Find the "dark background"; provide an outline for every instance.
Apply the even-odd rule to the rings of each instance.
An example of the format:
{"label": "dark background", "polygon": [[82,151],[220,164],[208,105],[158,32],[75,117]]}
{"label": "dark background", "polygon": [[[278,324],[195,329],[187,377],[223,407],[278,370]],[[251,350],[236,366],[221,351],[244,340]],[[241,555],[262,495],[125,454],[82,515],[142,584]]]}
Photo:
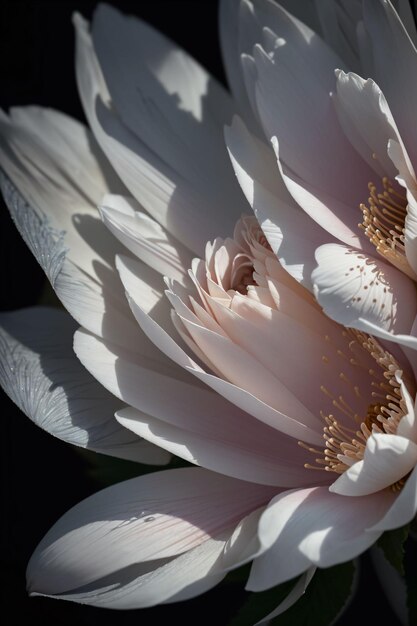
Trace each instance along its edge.
{"label": "dark background", "polygon": [[[1,542],[2,600],[1,605],[3,622],[11,626],[19,624],[50,626],[73,625],[120,625],[180,622],[184,626],[196,624],[203,619],[214,626],[226,626],[246,595],[237,583],[217,588],[201,597],[185,603],[137,611],[117,612],[41,598],[28,599],[25,590],[25,566],[35,546],[55,520],[75,503],[101,487],[92,478],[90,459],[36,427],[5,397],[2,406],[2,523]],[[73,68],[74,44],[71,15],[75,9],[90,19],[96,1],[38,1],[4,0],[0,5],[0,26],[1,106],[6,109],[11,105],[38,104],[59,109],[83,121],[84,116],[78,99]],[[148,21],[178,42],[221,80],[225,81],[220,58],[217,31],[217,4],[216,0],[162,1],[125,0],[112,3],[125,12],[135,14]],[[0,248],[2,275],[1,310],[14,309],[35,304],[45,292],[44,276],[12,224],[7,211],[3,206],[0,215]],[[339,626],[350,624],[369,613],[361,608],[368,605],[374,623],[393,626],[398,623],[384,600],[383,593],[365,556],[363,563],[359,597],[339,622]]]}

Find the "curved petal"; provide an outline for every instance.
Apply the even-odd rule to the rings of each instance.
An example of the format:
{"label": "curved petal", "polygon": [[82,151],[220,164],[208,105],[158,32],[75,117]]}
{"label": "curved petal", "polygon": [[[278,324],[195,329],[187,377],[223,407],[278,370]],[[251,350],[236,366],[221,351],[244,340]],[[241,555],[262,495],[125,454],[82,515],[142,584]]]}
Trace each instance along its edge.
{"label": "curved petal", "polygon": [[[164,160],[164,155],[154,151],[138,136],[129,129],[118,116],[109,103],[109,97],[100,68],[97,61],[88,30],[88,24],[77,14],[74,19],[77,37],[76,62],[77,80],[81,98],[88,120],[98,142],[131,193],[150,214],[155,219],[186,246],[199,254],[203,253],[205,242],[221,233],[225,235],[232,232],[236,217],[240,215],[243,202],[238,188],[231,205],[225,197],[219,198],[219,192],[215,192],[216,185],[211,185],[211,196],[207,189],[195,184]],[[224,206],[233,207],[232,211],[224,210]]]}
{"label": "curved petal", "polygon": [[413,281],[391,265],[377,258],[368,257],[359,251],[336,244],[330,244],[319,247],[316,253],[317,267],[312,274],[315,296],[327,315],[346,326],[356,328],[365,332],[406,345],[417,346],[417,338],[411,336],[411,330],[417,309],[417,295]]}
{"label": "curved petal", "polygon": [[393,180],[398,172],[388,155],[387,150],[389,141],[393,139],[402,144],[397,127],[385,97],[378,85],[371,79],[365,80],[352,72],[346,73],[340,71],[336,72],[337,79],[337,90],[335,100],[336,109],[341,123],[346,135],[362,157],[380,177],[388,176]]}
{"label": "curved petal", "polygon": [[[364,24],[371,47],[375,75],[373,77],[381,88],[387,100],[407,149],[413,163],[417,163],[417,125],[415,115],[415,111],[417,107],[417,81],[409,78],[415,75],[415,67],[417,56],[417,52],[415,47],[391,3],[386,0],[365,0],[363,6]],[[391,42],[389,46],[380,46],[381,41]],[[402,93],[407,93],[407,98],[400,97]]]}
{"label": "curved petal", "polygon": [[411,521],[415,516],[417,512],[417,465],[408,478],[392,505],[381,520],[380,520],[370,528],[370,530],[383,531],[389,530],[403,526]]}
{"label": "curved petal", "polygon": [[320,245],[328,242],[331,237],[302,211],[288,192],[271,149],[249,133],[241,120],[235,117],[232,126],[225,130],[226,142],[236,175],[244,193],[255,214],[272,249],[278,256],[283,267],[307,288],[312,289],[311,280],[311,272],[315,264],[314,251]]}
{"label": "curved petal", "polygon": [[124,16],[113,7],[103,4],[95,11],[92,23],[92,38],[95,51],[114,106],[123,123],[153,151],[161,155],[167,164],[207,193],[213,201],[222,199],[229,208],[230,219],[234,221],[240,216],[234,205],[241,202],[224,149],[222,134],[223,125],[230,120],[233,108],[232,100],[222,86],[185,52],[147,24],[137,18]]}
{"label": "curved petal", "polygon": [[300,598],[304,594],[316,571],[316,567],[312,567],[301,575],[288,595],[271,613],[266,616],[254,626],[260,626],[263,624],[269,624],[270,620],[280,615],[286,611],[297,602]]}
{"label": "curved petal", "polygon": [[328,567],[352,559],[372,545],[382,532],[370,527],[381,519],[395,499],[395,494],[385,491],[362,498],[358,497],[349,498],[332,493],[322,486],[312,489],[286,491],[273,499],[261,517],[259,528],[259,535],[263,552],[256,559],[253,564],[247,588],[254,591],[266,589],[297,576],[313,565]]}
{"label": "curved petal", "polygon": [[385,434],[372,434],[367,441],[363,460],[357,462],[346,470],[328,489],[332,492],[346,496],[362,496],[371,494],[391,486],[408,474],[417,464],[417,444],[401,436]]}
{"label": "curved petal", "polygon": [[[292,437],[313,443],[322,443],[321,432],[305,425],[299,414],[301,414],[312,422],[316,420],[312,413],[298,401],[296,397],[290,393],[281,384],[282,402],[286,409],[292,402],[292,413],[297,416],[297,419],[289,417],[282,412],[273,408],[246,390],[210,374],[201,369],[161,326],[154,321],[151,316],[146,314],[136,301],[132,294],[130,301],[132,310],[138,322],[145,333],[160,350],[176,363],[192,373],[222,395],[245,411],[269,425]],[[120,257],[118,264],[123,282],[125,282],[131,270]],[[218,342],[210,347],[215,350],[222,337],[213,333],[209,335],[212,342]],[[210,331],[194,324],[196,329],[206,334],[206,341]],[[228,365],[232,365],[230,350],[224,355]],[[233,347],[229,341],[228,347],[233,351]],[[242,376],[246,374],[240,370]]]}
{"label": "curved petal", "polygon": [[51,434],[66,442],[102,453],[143,463],[162,464],[168,463],[171,455],[145,441],[132,437],[126,429],[121,428],[114,417],[115,411],[120,408],[120,402],[93,379],[78,361],[72,349],[73,335],[77,325],[61,310],[36,307],[8,313],[3,313],[0,317],[1,328],[0,333],[0,383],[4,390],[26,415],[37,425]]}
{"label": "curved petal", "polygon": [[27,572],[28,586],[31,592],[59,594],[73,591],[117,573],[137,564],[170,558],[188,551],[234,527],[242,517],[268,500],[273,492],[270,488],[252,485],[197,468],[184,468],[149,474],[114,485],[91,496],[67,512],[49,531],[37,547],[29,563]]}
{"label": "curved petal", "polygon": [[118,240],[136,256],[160,274],[177,280],[182,283],[186,281],[187,273],[192,261],[192,254],[188,249],[163,229],[161,225],[147,215],[133,198],[128,198],[120,196],[106,195],[100,205],[100,212],[104,223]]}
{"label": "curved petal", "polygon": [[117,412],[116,417],[120,424],[147,440],[192,463],[225,475],[260,484],[287,487],[299,486],[309,484],[322,484],[328,476],[310,476],[303,466],[309,459],[309,453],[298,446],[295,441],[289,441],[277,431],[253,420],[250,416],[240,411],[215,394],[209,394],[210,405],[196,407],[190,406],[188,414],[184,414],[181,421],[177,415],[170,416],[171,422],[155,419],[132,408],[121,409]]}
{"label": "curved petal", "polygon": [[[66,173],[64,160],[59,166],[51,147],[32,144],[37,137],[23,134],[25,140],[17,157],[1,163],[18,186],[0,171],[0,185],[7,205],[18,230],[46,274],[57,295],[67,309],[78,322],[90,330],[102,336],[111,336],[113,340],[129,345],[138,341],[138,335],[132,323],[121,285],[113,269],[114,255],[118,249],[118,244],[101,223],[97,209],[92,207],[91,202],[82,198],[75,182],[70,177],[71,169]],[[26,160],[38,164],[30,169],[25,166]],[[84,212],[76,215],[77,208],[81,207]],[[20,133],[12,134],[13,141]],[[32,198],[33,206],[26,198]]]}

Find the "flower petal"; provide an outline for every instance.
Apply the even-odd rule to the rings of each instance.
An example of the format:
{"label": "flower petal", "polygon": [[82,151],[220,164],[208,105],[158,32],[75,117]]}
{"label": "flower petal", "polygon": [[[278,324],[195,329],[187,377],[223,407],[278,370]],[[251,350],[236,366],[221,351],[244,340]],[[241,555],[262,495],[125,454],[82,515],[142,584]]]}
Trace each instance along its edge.
{"label": "flower petal", "polygon": [[395,500],[383,518],[373,525],[369,530],[374,531],[384,531],[389,530],[403,526],[411,521],[415,516],[417,512],[417,465],[411,473],[402,489],[397,495]]}
{"label": "flower petal", "polygon": [[[100,271],[102,283],[92,279],[67,258],[63,234],[52,229],[47,219],[41,217],[28,205],[15,188],[0,175],[1,184],[6,202],[11,212],[18,230],[46,274],[54,290],[64,306],[77,322],[100,336],[107,337],[123,345],[135,346],[141,341],[124,302],[120,299],[121,286],[114,281],[114,272],[102,266]],[[96,267],[101,267],[99,261]]]}
{"label": "flower petal", "polygon": [[362,496],[371,494],[391,486],[408,474],[417,464],[417,445],[408,439],[397,435],[381,434],[372,434],[367,441],[363,460],[357,462],[346,470],[328,489],[332,492],[346,496]]}
{"label": "flower petal", "polygon": [[311,272],[315,264],[314,251],[320,245],[329,241],[330,236],[301,210],[288,192],[271,149],[249,133],[241,120],[235,117],[232,126],[225,131],[226,142],[235,172],[242,189],[256,216],[273,251],[279,256],[280,262],[290,274],[308,288],[312,289],[311,280]]}
{"label": "flower petal", "polygon": [[80,603],[110,609],[134,609],[150,607],[159,604],[174,602],[188,599],[205,592],[219,583],[225,576],[227,572],[221,567],[221,556],[225,543],[226,538],[222,534],[219,538],[209,539],[197,547],[177,557],[159,560],[148,564],[131,566],[106,578],[103,582],[99,581],[97,585],[88,587],[75,593],[55,594],[32,592],[32,596],[38,595]]}
{"label": "flower petal", "polygon": [[0,381],[3,388],[10,397],[33,422],[51,434],[66,442],[102,453],[143,463],[162,464],[169,462],[170,455],[145,441],[132,437],[127,430],[121,428],[114,417],[114,413],[120,406],[120,402],[95,381],[80,364],[72,349],[73,335],[77,326],[69,316],[60,310],[37,307],[1,314],[0,348],[1,358]]}
{"label": "flower petal", "polygon": [[144,212],[133,198],[128,198],[120,196],[105,195],[100,206],[100,211],[103,221],[116,238],[140,259],[161,274],[182,282],[186,281],[187,271],[191,265],[192,257],[191,252]]}
{"label": "flower petal", "polygon": [[[101,4],[93,15],[92,34],[94,48],[115,108],[124,124],[152,150],[163,157],[164,161],[181,175],[199,185],[213,198],[213,194],[218,194],[218,201],[223,195],[223,202],[229,205],[229,212],[232,222],[240,216],[235,211],[234,204],[240,200],[231,172],[224,150],[222,128],[230,120],[233,108],[232,101],[223,87],[186,53],[149,25],[134,17],[126,17],[110,6]],[[215,178],[217,185],[211,184]]]}
{"label": "flower petal", "polygon": [[[417,107],[417,81],[409,79],[414,76],[417,54],[416,49],[391,3],[386,0],[365,0],[363,4],[364,23],[371,46],[371,53],[373,57],[374,72],[373,76],[385,95],[409,154],[412,162],[417,163],[417,125],[415,115],[415,111]],[[381,46],[381,41],[389,42],[389,46]],[[402,93],[407,93],[407,98],[401,97]]]}
{"label": "flower petal", "polygon": [[[417,296],[414,284],[407,276],[389,264],[377,258],[367,257],[359,251],[336,244],[325,244],[316,251],[317,268],[312,273],[315,295],[327,315],[344,325],[406,345],[417,347],[417,338],[410,336],[412,326],[417,310]],[[402,306],[403,301],[407,303],[406,307]]]}
{"label": "flower petal", "polygon": [[385,491],[364,498],[356,497],[349,498],[329,492],[327,488],[318,488],[287,491],[273,499],[261,517],[259,528],[259,532],[263,553],[254,561],[247,587],[249,590],[258,591],[272,587],[296,576],[307,570],[312,565],[327,567],[352,559],[372,545],[383,531],[368,528],[379,521],[389,508],[395,498],[395,494]]}
{"label": "flower petal", "polygon": [[[219,192],[214,192],[215,185],[211,185],[212,193],[217,193],[217,198],[211,197],[207,189],[195,184],[164,160],[164,155],[154,151],[125,125],[109,104],[109,96],[103,84],[103,77],[95,55],[88,29],[88,24],[77,14],[74,19],[77,36],[76,68],[78,85],[85,112],[97,140],[112,164],[132,194],[149,213],[180,241],[193,251],[202,254],[207,239],[222,233],[226,235],[233,230],[234,222],[242,211],[242,199],[238,188],[233,195],[233,203],[229,203],[230,197],[219,200]],[[224,206],[231,206],[233,210],[224,211]],[[152,49],[157,54],[157,46]]]}
{"label": "flower petal", "polygon": [[398,172],[387,153],[388,142],[391,138],[402,143],[392,114],[382,91],[372,79],[365,80],[353,72],[345,73],[339,70],[336,74],[337,78],[337,91],[335,99],[335,103],[339,118],[346,135],[362,157],[380,177],[387,176],[394,179]]}
{"label": "flower petal", "polygon": [[207,394],[207,403],[198,407],[190,404],[188,413],[168,415],[171,421],[155,419],[132,408],[121,409],[117,412],[116,417],[120,424],[147,440],[192,463],[225,475],[260,484],[290,487],[305,485],[306,481],[317,480],[317,484],[323,484],[323,476],[309,476],[304,467],[309,457],[308,452],[299,447],[296,442],[285,437],[276,430],[256,421],[252,417],[237,409],[217,394]]}
{"label": "flower petal", "polygon": [[137,564],[170,558],[188,551],[234,527],[240,519],[269,499],[272,493],[271,488],[252,485],[197,468],[184,468],[149,474],[109,487],[91,496],[68,511],[49,531],[38,546],[29,563],[27,574],[29,590],[33,592],[55,594],[70,592],[115,574]]}

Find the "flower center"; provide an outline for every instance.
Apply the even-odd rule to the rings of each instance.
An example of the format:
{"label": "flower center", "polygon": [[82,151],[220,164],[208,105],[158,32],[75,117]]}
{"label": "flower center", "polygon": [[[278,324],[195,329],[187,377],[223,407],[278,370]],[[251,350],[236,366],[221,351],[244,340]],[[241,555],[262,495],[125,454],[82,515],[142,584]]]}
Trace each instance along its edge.
{"label": "flower center", "polygon": [[395,266],[414,279],[414,274],[410,267],[405,254],[405,219],[407,215],[407,198],[404,190],[397,184],[384,177],[382,181],[383,191],[378,193],[377,188],[371,181],[368,186],[370,194],[367,207],[364,203],[360,205],[363,215],[363,222],[359,225],[379,253]]}
{"label": "flower center", "polygon": [[[315,460],[315,465],[305,464],[305,468],[324,470],[341,474],[356,462],[363,459],[367,440],[374,433],[395,434],[400,421],[407,412],[406,404],[401,392],[401,385],[399,376],[400,368],[396,360],[389,352],[385,351],[375,339],[365,334],[355,330],[342,331],[346,337],[350,336],[355,339],[349,342],[349,349],[358,344],[374,359],[379,369],[367,369],[371,382],[370,400],[365,415],[360,416],[353,411],[348,402],[341,396],[335,399],[325,387],[321,388],[322,392],[332,399],[332,403],[335,408],[335,414],[320,414],[324,422],[323,435],[326,444],[323,450],[313,448],[303,442],[298,442],[302,447],[319,456]],[[393,490],[401,489],[407,477],[391,486]],[[349,358],[350,363],[356,363],[354,359]],[[355,392],[359,393],[355,386]]]}

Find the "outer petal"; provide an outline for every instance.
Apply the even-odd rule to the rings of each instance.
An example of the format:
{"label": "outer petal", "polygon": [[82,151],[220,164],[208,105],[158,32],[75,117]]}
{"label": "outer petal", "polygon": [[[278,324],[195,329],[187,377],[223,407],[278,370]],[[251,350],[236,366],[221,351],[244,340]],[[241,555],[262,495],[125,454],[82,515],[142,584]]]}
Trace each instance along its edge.
{"label": "outer petal", "polygon": [[110,394],[89,375],[76,358],[72,349],[73,336],[76,325],[67,314],[59,310],[38,307],[1,315],[0,347],[1,359],[0,381],[3,388],[28,417],[47,432],[69,443],[94,450],[98,452],[145,463],[166,464],[170,457],[166,452],[146,442],[133,437],[117,423],[113,413],[120,407],[120,402]]}
{"label": "outer petal", "polygon": [[102,4],[96,9],[92,24],[92,36],[94,48],[114,105],[123,123],[153,151],[161,155],[166,163],[184,177],[197,183],[212,197],[219,192],[218,198],[230,205],[231,220],[235,211],[233,204],[240,199],[224,149],[221,127],[231,119],[232,102],[227,92],[195,61],[182,50],[150,26],[136,18],[124,16],[111,6]]}
{"label": "outer petal", "polygon": [[221,565],[221,555],[228,535],[224,533],[219,536],[208,540],[195,548],[177,557],[170,559],[162,559],[149,563],[132,566],[110,576],[104,580],[73,593],[55,594],[32,592],[33,596],[39,595],[64,600],[110,609],[134,609],[150,607],[158,604],[175,602],[192,598],[210,589],[219,583],[227,573]]}
{"label": "outer petal", "polygon": [[332,492],[347,496],[365,496],[386,488],[403,478],[417,465],[417,444],[401,436],[385,434],[373,434],[368,438],[363,460],[357,462],[346,470],[328,489]]}
{"label": "outer petal", "polygon": [[417,347],[417,338],[410,335],[417,308],[417,295],[413,281],[391,265],[373,257],[367,257],[359,251],[336,244],[329,244],[320,247],[316,252],[317,267],[312,274],[316,298],[327,315],[346,326],[353,327],[371,334],[412,347]]}
{"label": "outer petal", "polygon": [[387,491],[361,498],[349,498],[331,493],[325,488],[319,488],[288,491],[277,496],[269,505],[261,517],[259,528],[259,535],[263,552],[254,562],[248,584],[248,588],[254,591],[266,589],[300,574],[311,566],[328,567],[353,558],[373,544],[382,531],[374,529],[366,530],[381,519],[395,499],[395,495]]}
{"label": "outer petal", "polygon": [[[417,163],[417,124],[415,114],[417,106],[417,81],[409,78],[415,75],[415,67],[417,55],[416,49],[402,23],[389,0],[364,0],[364,23],[371,45],[375,75],[373,76],[385,95],[411,159],[413,163]],[[389,42],[390,46],[381,46],[381,41]],[[407,93],[407,98],[401,97],[402,93]]]}
{"label": "outer petal", "polygon": [[320,245],[329,241],[329,234],[322,229],[301,210],[287,190],[271,149],[249,133],[239,118],[234,118],[231,128],[226,128],[226,142],[235,172],[242,189],[256,216],[273,250],[280,258],[280,262],[290,274],[311,290],[311,272],[315,264],[314,251]]}
{"label": "outer petal", "polygon": [[[220,233],[225,235],[232,231],[235,222],[241,211],[242,198],[238,188],[233,195],[233,202],[227,197],[215,190],[216,185],[211,184],[211,194],[191,177],[186,177],[174,166],[164,160],[164,155],[154,151],[119,118],[109,103],[109,95],[106,89],[88,31],[88,24],[77,14],[75,20],[77,39],[77,79],[81,97],[89,122],[100,145],[111,161],[114,167],[132,194],[150,214],[178,239],[194,252],[202,254],[206,241]],[[154,41],[152,48],[154,54],[158,54],[158,43]],[[166,101],[167,94],[160,99],[158,94],[158,102]],[[224,206],[231,206],[233,210],[224,211]],[[154,37],[152,28],[147,36]],[[172,76],[165,79],[171,82]],[[176,57],[172,50],[174,62]],[[166,51],[166,41],[163,49]],[[213,220],[213,210],[216,216]]]}
{"label": "outer petal", "polygon": [[[139,339],[132,323],[124,300],[122,288],[111,265],[119,244],[110,236],[101,222],[97,211],[80,193],[76,184],[72,179],[71,162],[67,173],[65,160],[59,166],[51,146],[36,143],[37,139],[23,130],[8,123],[12,145],[16,138],[23,141],[21,146],[18,141],[15,156],[9,160],[3,156],[11,151],[0,152],[3,166],[16,183],[18,187],[7,177],[0,173],[0,184],[7,205],[18,230],[45,272],[58,296],[72,316],[82,325],[102,336],[110,336],[115,340],[130,345]],[[30,169],[25,165],[27,161],[32,164]],[[83,212],[76,215],[77,207]],[[84,146],[80,140],[79,150]],[[33,205],[27,202],[30,197]]]}
{"label": "outer petal", "polygon": [[206,394],[207,403],[198,407],[190,403],[188,413],[184,412],[181,420],[178,414],[169,414],[170,423],[151,417],[132,408],[120,409],[115,417],[125,427],[147,440],[190,462],[225,475],[260,484],[290,487],[304,485],[311,480],[317,480],[317,484],[323,483],[323,476],[309,476],[304,467],[309,455],[297,446],[295,441],[288,440],[277,431],[261,423],[255,421],[252,417],[237,409],[216,394]]}
{"label": "outer petal", "polygon": [[411,473],[402,489],[397,495],[395,500],[385,516],[374,525],[370,530],[384,531],[400,527],[411,521],[415,516],[417,512],[417,466]]}
{"label": "outer petal", "polygon": [[200,469],[186,468],[142,476],[113,486],[91,496],[66,513],[51,529],[38,546],[28,566],[28,582],[30,591],[58,594],[75,590],[93,584],[99,588],[101,580],[109,576],[116,582],[120,575],[128,574],[126,568],[150,561],[153,570],[157,561],[174,557],[194,548],[234,527],[240,519],[269,499],[273,492],[270,488],[252,485]]}

